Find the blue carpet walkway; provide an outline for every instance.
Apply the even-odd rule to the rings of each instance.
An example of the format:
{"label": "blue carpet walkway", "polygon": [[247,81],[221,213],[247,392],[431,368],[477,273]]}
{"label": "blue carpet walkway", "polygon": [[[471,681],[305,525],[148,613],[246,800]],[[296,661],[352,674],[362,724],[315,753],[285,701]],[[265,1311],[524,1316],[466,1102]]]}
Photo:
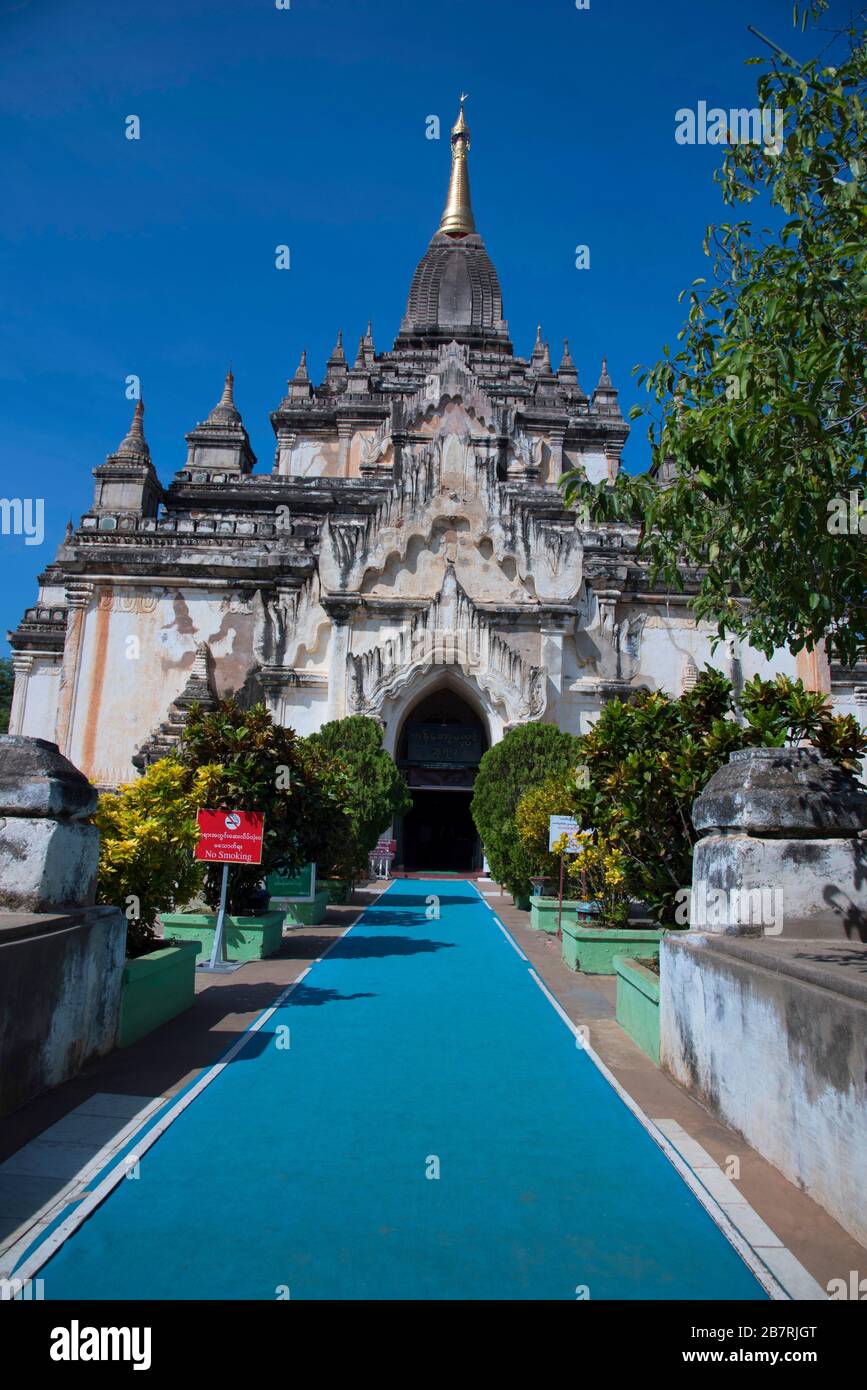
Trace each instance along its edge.
{"label": "blue carpet walkway", "polygon": [[[591,1299],[763,1299],[764,1290],[651,1138],[581,1049],[475,890],[466,883],[410,881],[394,885],[293,991],[286,1002],[142,1158],[139,1180],[124,1180],[41,1271],[47,1298],[274,1299],[287,1288],[292,1298],[571,1299],[586,1285]],[[425,917],[429,893],[441,898],[440,920]]]}

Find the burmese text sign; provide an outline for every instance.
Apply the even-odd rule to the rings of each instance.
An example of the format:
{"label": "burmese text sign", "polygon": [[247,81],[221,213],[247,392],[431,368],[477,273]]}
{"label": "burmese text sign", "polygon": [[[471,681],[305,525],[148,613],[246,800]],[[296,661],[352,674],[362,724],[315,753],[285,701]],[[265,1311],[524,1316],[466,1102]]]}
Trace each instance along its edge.
{"label": "burmese text sign", "polygon": [[264,826],[264,813],[254,812],[198,809],[197,822],[200,834],[195,850],[196,859],[213,863],[234,864],[260,864],[262,859],[262,845]]}

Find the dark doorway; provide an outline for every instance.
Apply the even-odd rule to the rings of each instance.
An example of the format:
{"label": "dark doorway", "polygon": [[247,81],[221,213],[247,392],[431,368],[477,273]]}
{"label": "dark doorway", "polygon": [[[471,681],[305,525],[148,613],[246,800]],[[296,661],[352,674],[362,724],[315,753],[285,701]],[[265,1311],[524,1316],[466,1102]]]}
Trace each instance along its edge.
{"label": "dark doorway", "polygon": [[469,872],[481,866],[481,848],[470,811],[473,784],[479,760],[489,744],[483,723],[465,701],[451,689],[444,688],[427,697],[412,710],[403,727],[396,757],[413,799],[413,807],[397,828],[398,860],[406,870],[457,872]]}
{"label": "dark doorway", "polygon": [[413,809],[404,817],[404,861],[407,868],[456,872],[471,871],[475,866],[477,836],[470,812],[471,793],[458,791],[416,790],[413,794]]}

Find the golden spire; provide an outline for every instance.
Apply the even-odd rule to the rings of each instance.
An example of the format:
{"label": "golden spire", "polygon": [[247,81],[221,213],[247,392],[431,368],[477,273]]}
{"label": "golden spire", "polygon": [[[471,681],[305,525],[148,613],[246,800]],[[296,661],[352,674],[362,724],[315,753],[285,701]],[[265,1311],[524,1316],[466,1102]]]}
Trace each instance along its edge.
{"label": "golden spire", "polygon": [[468,97],[461,93],[459,117],[451,132],[452,166],[446,205],[440,222],[439,231],[458,237],[474,233],[476,229],[471,204],[467,158],[470,145],[470,132],[464,117],[464,103]]}

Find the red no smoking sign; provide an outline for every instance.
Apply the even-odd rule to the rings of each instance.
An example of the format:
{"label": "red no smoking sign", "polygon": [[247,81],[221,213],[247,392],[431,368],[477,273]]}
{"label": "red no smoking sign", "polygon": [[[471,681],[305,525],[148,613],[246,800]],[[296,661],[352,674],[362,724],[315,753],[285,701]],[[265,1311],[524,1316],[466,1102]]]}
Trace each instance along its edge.
{"label": "red no smoking sign", "polygon": [[199,809],[196,814],[200,837],[195,848],[195,859],[217,863],[260,864],[262,859],[262,845],[264,825],[264,813],[252,812]]}

